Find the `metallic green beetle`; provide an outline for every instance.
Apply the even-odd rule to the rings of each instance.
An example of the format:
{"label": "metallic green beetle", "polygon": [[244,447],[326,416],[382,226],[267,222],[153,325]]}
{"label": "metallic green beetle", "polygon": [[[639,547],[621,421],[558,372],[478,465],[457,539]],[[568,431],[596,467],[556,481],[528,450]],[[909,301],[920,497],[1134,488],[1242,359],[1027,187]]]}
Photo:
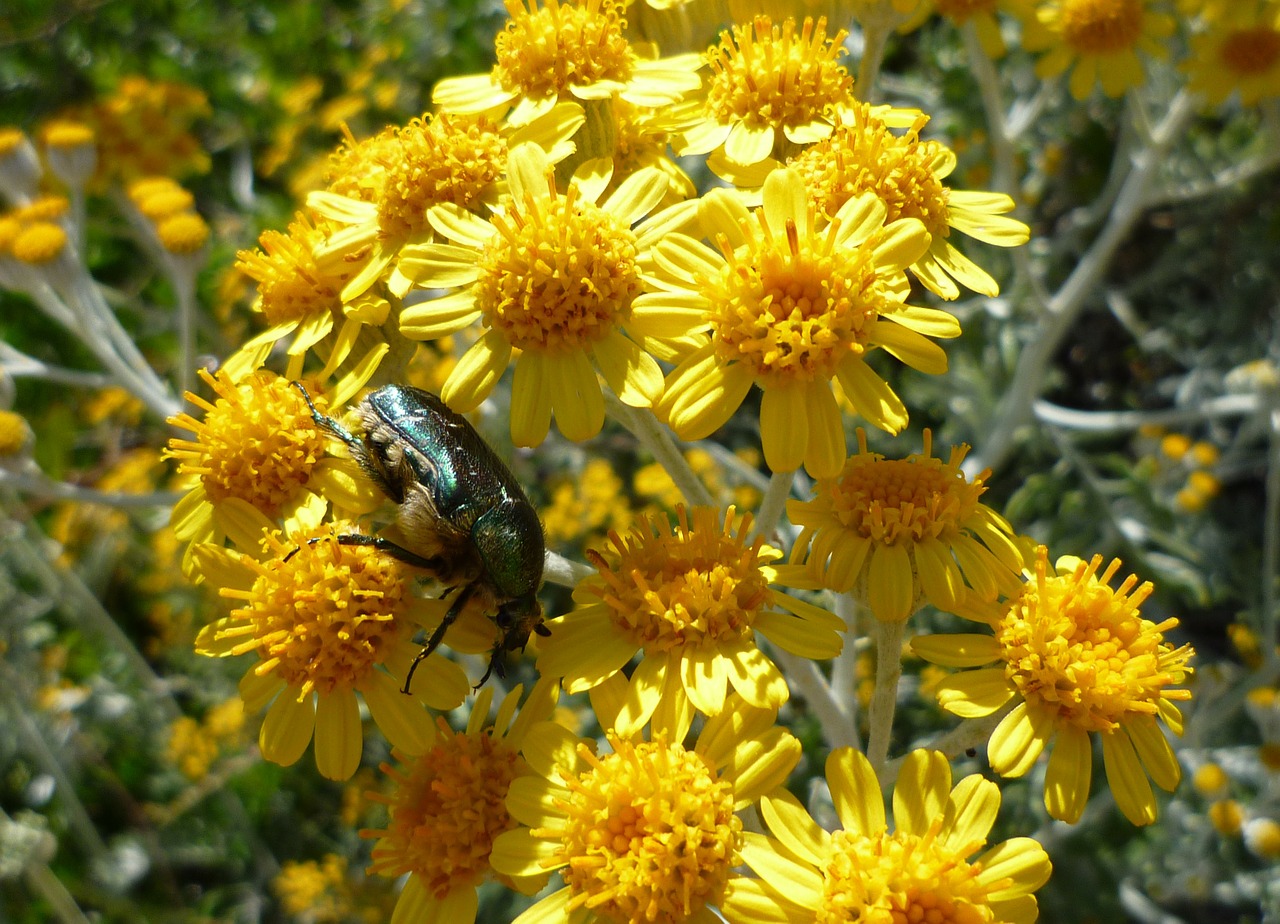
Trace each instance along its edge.
{"label": "metallic green beetle", "polygon": [[536,594],[543,574],[545,541],[539,517],[515,477],[464,417],[449,409],[437,395],[411,386],[387,385],[369,393],[356,408],[364,435],[354,435],[334,419],[320,414],[303,386],[295,383],[305,398],[317,425],[345,443],[357,463],[397,507],[398,544],[383,537],[352,534],[338,537],[342,544],[373,546],[412,566],[423,568],[457,594],[442,621],[412,663],[405,680],[406,694],[417,665],[434,651],[470,599],[479,597],[503,634],[491,653],[489,666],[477,687],[496,669],[501,677],[503,655],[526,646],[531,631],[548,636]]}

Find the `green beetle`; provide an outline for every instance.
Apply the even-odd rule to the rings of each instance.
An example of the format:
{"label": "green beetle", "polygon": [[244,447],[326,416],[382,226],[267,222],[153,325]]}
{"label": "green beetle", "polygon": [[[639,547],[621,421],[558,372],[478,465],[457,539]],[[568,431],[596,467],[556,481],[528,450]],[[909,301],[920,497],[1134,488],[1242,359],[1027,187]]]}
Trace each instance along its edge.
{"label": "green beetle", "polygon": [[349,533],[338,540],[344,544],[373,546],[410,565],[425,569],[458,595],[413,662],[404,681],[406,694],[418,664],[437,648],[449,627],[472,598],[479,596],[502,633],[479,687],[495,669],[502,675],[502,659],[507,652],[524,648],[532,631],[548,636],[536,594],[543,575],[545,540],[539,517],[515,477],[464,417],[451,410],[437,395],[414,387],[389,384],[369,393],[356,408],[364,435],[356,435],[317,410],[305,388],[297,382],[317,425],[346,444],[354,459],[398,509],[396,522],[402,542],[398,544],[383,537]]}

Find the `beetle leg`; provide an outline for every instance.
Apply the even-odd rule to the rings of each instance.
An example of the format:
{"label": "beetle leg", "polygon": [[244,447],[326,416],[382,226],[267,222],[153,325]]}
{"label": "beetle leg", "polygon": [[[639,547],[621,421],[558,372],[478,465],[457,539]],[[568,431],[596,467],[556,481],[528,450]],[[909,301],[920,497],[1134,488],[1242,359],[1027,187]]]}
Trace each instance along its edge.
{"label": "beetle leg", "polygon": [[504,644],[500,643],[493,648],[486,671],[480,680],[478,681],[473,689],[477,690],[484,685],[492,673],[496,672],[500,678],[505,677],[505,667],[503,661],[503,656],[507,650]]}
{"label": "beetle leg", "polygon": [[[431,571],[438,572],[445,566],[445,562],[438,558],[429,558],[421,556],[383,537],[350,532],[333,537],[341,545],[364,547],[371,547],[407,565]],[[324,536],[310,538],[306,544],[313,545],[329,538]],[[282,560],[287,563],[298,551],[300,547],[295,547]]]}
{"label": "beetle leg", "polygon": [[349,447],[358,446],[363,450],[363,441],[356,437],[334,418],[321,414],[315,406],[312,399],[304,385],[300,382],[295,381],[290,383],[299,390],[312,414],[313,420],[320,428],[330,433],[343,442]]}
{"label": "beetle leg", "polygon": [[435,651],[440,644],[447,630],[456,620],[476,589],[476,584],[472,583],[465,586],[460,592],[444,616],[441,622],[432,633],[421,650],[415,657],[408,670],[402,692],[409,695],[412,677],[419,664]]}

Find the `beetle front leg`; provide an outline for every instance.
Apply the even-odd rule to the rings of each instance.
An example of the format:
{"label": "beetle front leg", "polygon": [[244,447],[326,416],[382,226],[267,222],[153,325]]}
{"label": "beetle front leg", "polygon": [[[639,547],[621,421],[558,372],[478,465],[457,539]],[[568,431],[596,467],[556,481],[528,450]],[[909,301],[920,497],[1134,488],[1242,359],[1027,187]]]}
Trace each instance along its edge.
{"label": "beetle front leg", "polygon": [[316,407],[307,389],[301,382],[294,381],[290,383],[299,390],[305,401],[317,426],[333,435],[349,447],[358,447],[360,453],[364,451],[363,441],[355,436],[334,418],[321,414]]}
{"label": "beetle front leg", "polygon": [[408,670],[402,692],[406,694],[410,693],[411,680],[419,664],[433,653],[440,644],[449,627],[454,623],[476,590],[476,584],[472,583],[467,585],[461,590],[444,616],[441,622],[432,633],[421,650],[415,657]]}

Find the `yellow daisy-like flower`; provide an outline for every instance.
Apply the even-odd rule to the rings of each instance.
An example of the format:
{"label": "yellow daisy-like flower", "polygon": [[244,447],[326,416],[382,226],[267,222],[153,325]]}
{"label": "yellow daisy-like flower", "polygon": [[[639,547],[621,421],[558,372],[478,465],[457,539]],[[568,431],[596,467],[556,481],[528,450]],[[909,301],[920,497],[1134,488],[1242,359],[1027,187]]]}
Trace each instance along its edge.
{"label": "yellow daisy-like flower", "polygon": [[151,81],[139,76],[125,76],[120,82],[114,93],[69,116],[88,125],[94,132],[98,152],[97,165],[100,178],[127,181],[144,176],[164,175],[177,176],[208,171],[211,159],[190,129],[196,121],[208,117],[212,111],[203,91],[185,84]]}
{"label": "yellow daisy-like flower", "polygon": [[480,320],[485,330],[455,367],[440,393],[445,403],[462,414],[474,410],[485,400],[518,350],[512,387],[511,434],[517,446],[535,446],[547,436],[553,412],[561,433],[578,442],[598,434],[604,422],[604,402],[595,367],[618,397],[629,406],[650,406],[662,393],[662,371],[647,349],[651,338],[673,332],[671,311],[633,312],[632,305],[642,288],[639,254],[666,228],[660,220],[631,228],[665,197],[669,181],[663,172],[646,168],[626,178],[610,196],[599,201],[613,174],[607,160],[591,160],[579,168],[565,193],[557,191],[552,165],[538,145],[524,145],[511,151],[508,177],[512,194],[503,210],[488,220],[456,208],[438,206],[430,216],[450,243],[427,244],[404,253],[403,268],[423,288],[460,288],[458,292],[406,308],[401,315],[401,333],[412,339],[431,339],[452,334]]}
{"label": "yellow daisy-like flower", "polygon": [[285,233],[274,230],[264,231],[259,239],[260,250],[239,250],[235,267],[258,283],[254,308],[264,316],[269,328],[246,343],[244,349],[256,349],[294,334],[287,353],[291,358],[291,379],[300,374],[303,355],[332,334],[337,320],[342,322],[329,348],[326,371],[319,376],[325,378],[348,358],[364,326],[378,327],[387,321],[392,303],[373,290],[344,303],[340,295],[353,273],[341,264],[319,265],[313,251],[324,242],[324,232],[300,212]]}
{"label": "yellow daisy-like flower", "polygon": [[940,922],[1030,924],[1039,916],[1035,892],[1048,880],[1052,868],[1045,850],[1031,838],[1019,837],[985,848],[1002,800],[997,785],[973,773],[952,786],[951,768],[943,753],[916,749],[905,758],[893,792],[894,831],[888,829],[880,786],[867,757],[851,748],[833,750],[826,761],[826,776],[841,828],[831,833],[818,826],[795,797],[783,788],[761,799],[760,812],[772,835],[747,833],[742,858],[761,876],[761,893],[777,902],[788,924]]}
{"label": "yellow daisy-like flower", "polygon": [[1280,8],[1272,4],[1267,8],[1255,7],[1247,13],[1214,21],[1202,33],[1191,35],[1189,55],[1181,68],[1188,73],[1188,90],[1203,94],[1210,103],[1219,105],[1238,90],[1242,105],[1253,106],[1264,100],[1280,97]]}
{"label": "yellow daisy-like flower", "polygon": [[926,602],[943,610],[973,616],[998,617],[997,596],[1019,593],[1024,557],[1010,523],[980,500],[991,472],[985,470],[970,482],[960,468],[969,446],[953,447],[947,461],[932,457],[931,432],[925,429],[923,450],[899,461],[867,450],[864,431],[858,430],[859,452],[849,458],[838,477],[818,481],[811,501],[788,500],[788,518],[802,529],[790,555],[792,562],[804,562],[803,571],[813,580],[840,593],[856,590],[878,620],[902,622]]}
{"label": "yellow daisy-like flower", "polygon": [[992,58],[1002,57],[1007,50],[996,15],[998,11],[1008,12],[1022,19],[1032,17],[1033,0],[925,0],[917,8],[912,18],[899,29],[903,32],[913,31],[934,13],[949,20],[960,28],[972,23],[985,54]]}
{"label": "yellow daisy-like flower", "polygon": [[539,9],[538,0],[503,0],[511,19],[495,41],[496,63],[491,73],[444,78],[433,86],[432,101],[446,112],[507,114],[508,121],[519,126],[549,111],[558,102],[576,100],[587,105],[617,98],[640,106],[662,106],[677,102],[700,85],[701,58],[695,53],[652,60],[641,58],[623,35],[623,4],[617,0],[582,0],[578,2],[545,1]]}
{"label": "yellow daisy-like flower", "polygon": [[361,149],[360,163],[370,159],[382,162],[368,200],[328,191],[317,191],[307,196],[307,205],[337,227],[315,251],[316,260],[326,272],[351,274],[340,294],[343,301],[353,300],[384,276],[391,292],[401,298],[412,284],[398,269],[397,261],[404,247],[435,239],[426,217],[431,207],[444,201],[464,209],[478,210],[496,204],[505,187],[502,181],[509,146],[531,141],[550,149],[552,161],[558,161],[574,151],[569,139],[583,122],[581,107],[572,103],[550,108],[541,118],[520,129],[499,126],[486,116],[466,117],[444,113],[419,117],[369,149]]}
{"label": "yellow daisy-like flower", "polygon": [[[777,709],[789,696],[786,681],[776,666],[757,646],[756,632],[795,655],[820,660],[840,653],[843,622],[831,613],[774,589],[776,569],[770,565],[783,554],[758,538],[748,544],[749,516],[735,531],[733,507],[721,517],[713,507],[694,507],[690,516],[681,505],[675,530],[662,514],[634,526],[624,537],[612,531],[608,553],[587,552],[600,573],[582,582],[574,593],[579,608],[546,624],[552,633],[542,644],[537,664],[542,675],[561,677],[567,692],[593,691],[593,701],[619,703],[601,723],[629,736],[651,720],[654,727],[681,739],[693,720],[693,709],[714,717],[724,709],[730,687],[753,706]],[[620,672],[639,650],[644,656],[629,678]]]}
{"label": "yellow daisy-like flower", "polygon": [[1035,577],[995,626],[995,635],[923,636],[912,641],[917,654],[929,661],[951,667],[981,667],[956,674],[938,685],[939,704],[962,718],[984,717],[1016,704],[993,731],[987,750],[992,769],[1006,777],[1025,776],[1050,741],[1054,742],[1045,777],[1045,804],[1050,816],[1073,823],[1079,819],[1089,795],[1092,767],[1091,732],[1100,734],[1107,777],[1118,807],[1132,823],[1143,826],[1156,820],[1158,807],[1147,775],[1160,787],[1171,792],[1181,779],[1180,765],[1157,719],[1181,736],[1183,723],[1174,701],[1190,699],[1189,690],[1172,688],[1190,673],[1191,646],[1172,647],[1164,641],[1164,633],[1179,623],[1174,617],[1157,624],[1141,617],[1138,608],[1154,588],[1131,575],[1115,590],[1107,585],[1122,564],[1116,559],[1100,575],[1101,555],[1087,563],[1073,558],[1059,559],[1057,573],[1050,573],[1044,546],[1038,549]]}
{"label": "yellow daisy-like flower", "polygon": [[[382,772],[395,784],[390,796],[369,792],[368,799],[387,806],[388,818],[384,828],[360,831],[362,838],[377,838],[368,872],[391,877],[408,876],[391,917],[391,924],[431,921],[474,924],[478,905],[477,888],[494,875],[489,860],[495,838],[518,826],[505,804],[513,782],[532,773],[519,752],[531,727],[551,717],[558,696],[555,684],[542,681],[535,686],[523,707],[516,711],[523,687],[518,685],[504,697],[493,722],[487,722],[493,693],[491,686],[478,692],[465,732],[455,732],[442,717],[426,727],[425,748],[417,753],[392,752],[401,766],[381,765]],[[546,883],[546,873],[523,877],[498,877],[504,884],[531,895]]]}
{"label": "yellow daisy-like flower", "polygon": [[720,908],[730,921],[752,919],[741,915],[739,889],[746,879],[734,869],[741,863],[742,823],[735,813],[785,781],[800,757],[800,742],[773,722],[777,714],[736,703],[719,716],[708,720],[693,748],[661,734],[646,742],[609,734],[610,754],[596,755],[593,745],[556,724],[544,723],[531,729],[522,752],[536,774],[513,781],[506,807],[522,826],[496,838],[491,858],[494,868],[509,875],[529,876],[560,869],[565,885],[519,916],[513,924],[570,920],[584,924],[628,924],[647,921],[675,924],[721,920],[711,910]]}
{"label": "yellow daisy-like flower", "polygon": [[795,19],[787,18],[779,27],[767,16],[757,16],[754,21],[721,34],[720,44],[708,50],[707,57],[713,72],[707,91],[704,122],[685,133],[684,144],[676,148],[679,154],[702,154],[721,148],[727,161],[746,167],[771,158],[781,161],[802,146],[825,138],[832,130],[833,112],[853,103],[853,79],[836,60],[843,52],[844,29],[828,37],[825,18],[805,18],[797,36]]}
{"label": "yellow daisy-like flower", "polygon": [[[289,381],[263,369],[235,383],[222,369],[215,376],[202,368],[200,376],[218,396],[214,403],[188,392],[185,398],[206,412],[202,421],[184,412],[168,420],[171,425],[195,433],[195,440],[172,438],[163,456],[177,460],[179,473],[195,483],[174,506],[170,523],[182,541],[219,543],[228,535],[246,535],[237,523],[246,509],[258,511],[269,519],[282,518],[289,528],[319,523],[331,499],[342,501],[347,510],[372,510],[379,501],[353,461],[327,455],[328,436],[317,427],[302,395]],[[363,383],[358,381],[345,381],[329,399],[339,404]],[[325,396],[316,396],[317,408],[322,410],[329,404]]]}
{"label": "yellow daisy-like flower", "polygon": [[1075,99],[1084,100],[1098,83],[1108,97],[1119,97],[1129,89],[1144,84],[1145,76],[1140,54],[1162,59],[1168,56],[1166,41],[1175,31],[1175,19],[1157,10],[1154,0],[1041,0],[1037,7],[1035,19],[1028,21],[1022,44],[1027,50],[1044,52],[1036,63],[1036,75],[1042,79],[1050,79],[1070,70],[1069,89]]}
{"label": "yellow daisy-like flower", "polygon": [[953,279],[975,292],[993,297],[1000,292],[996,281],[955,247],[950,238],[953,229],[988,244],[1003,247],[1020,246],[1028,241],[1031,230],[1023,223],[1004,214],[1015,208],[1013,198],[1001,193],[949,189],[942,182],[956,168],[956,153],[936,141],[922,141],[918,134],[928,117],[920,116],[905,136],[895,135],[874,108],[858,102],[846,114],[830,137],[808,148],[788,164],[802,176],[823,217],[834,215],[846,201],[865,192],[873,192],[888,206],[887,221],[917,217],[932,237],[928,251],[909,268],[931,292],[950,300],[960,295]]}
{"label": "yellow daisy-like flower", "polygon": [[196,651],[216,658],[252,653],[258,657],[239,685],[248,712],[269,706],[258,740],[264,757],[283,766],[296,762],[314,736],[317,768],[328,779],[347,780],[359,766],[363,736],[357,692],[362,696],[376,725],[393,745],[408,753],[421,753],[428,724],[422,706],[448,710],[462,703],[470,683],[460,666],[435,653],[419,668],[411,696],[401,692],[402,681],[419,650],[412,637],[423,624],[425,602],[413,594],[413,574],[397,560],[371,547],[342,544],[339,537],[352,531],[346,524],[329,523],[280,538],[269,528],[260,533],[266,541],[265,558],[205,544],[193,552],[199,573],[225,597],[241,603],[230,615],[207,626],[196,639]]}
{"label": "yellow daisy-like flower", "polygon": [[867,354],[878,347],[920,371],[936,374],[947,370],[946,353],[927,337],[956,337],[961,332],[957,320],[946,312],[904,304],[911,288],[903,270],[920,259],[929,247],[930,237],[919,219],[905,218],[885,225],[886,205],[871,193],[847,201],[822,231],[818,229],[815,208],[799,174],[786,168],[772,172],[763,185],[763,205],[750,213],[733,195],[717,191],[703,198],[698,217],[718,251],[680,233],[669,234],[655,249],[654,291],[637,298],[636,312],[662,312],[682,318],[685,330],[710,328],[710,340],[687,356],[667,378],[666,391],[657,410],[683,439],[704,439],[725,423],[738,409],[753,384],[762,386],[760,425],[766,464],[777,473],[802,465],[815,477],[832,477],[840,472],[846,457],[844,426],[831,383],[836,378],[858,413],[875,426],[896,434],[907,424],[907,411],[900,399],[866,362]]}

